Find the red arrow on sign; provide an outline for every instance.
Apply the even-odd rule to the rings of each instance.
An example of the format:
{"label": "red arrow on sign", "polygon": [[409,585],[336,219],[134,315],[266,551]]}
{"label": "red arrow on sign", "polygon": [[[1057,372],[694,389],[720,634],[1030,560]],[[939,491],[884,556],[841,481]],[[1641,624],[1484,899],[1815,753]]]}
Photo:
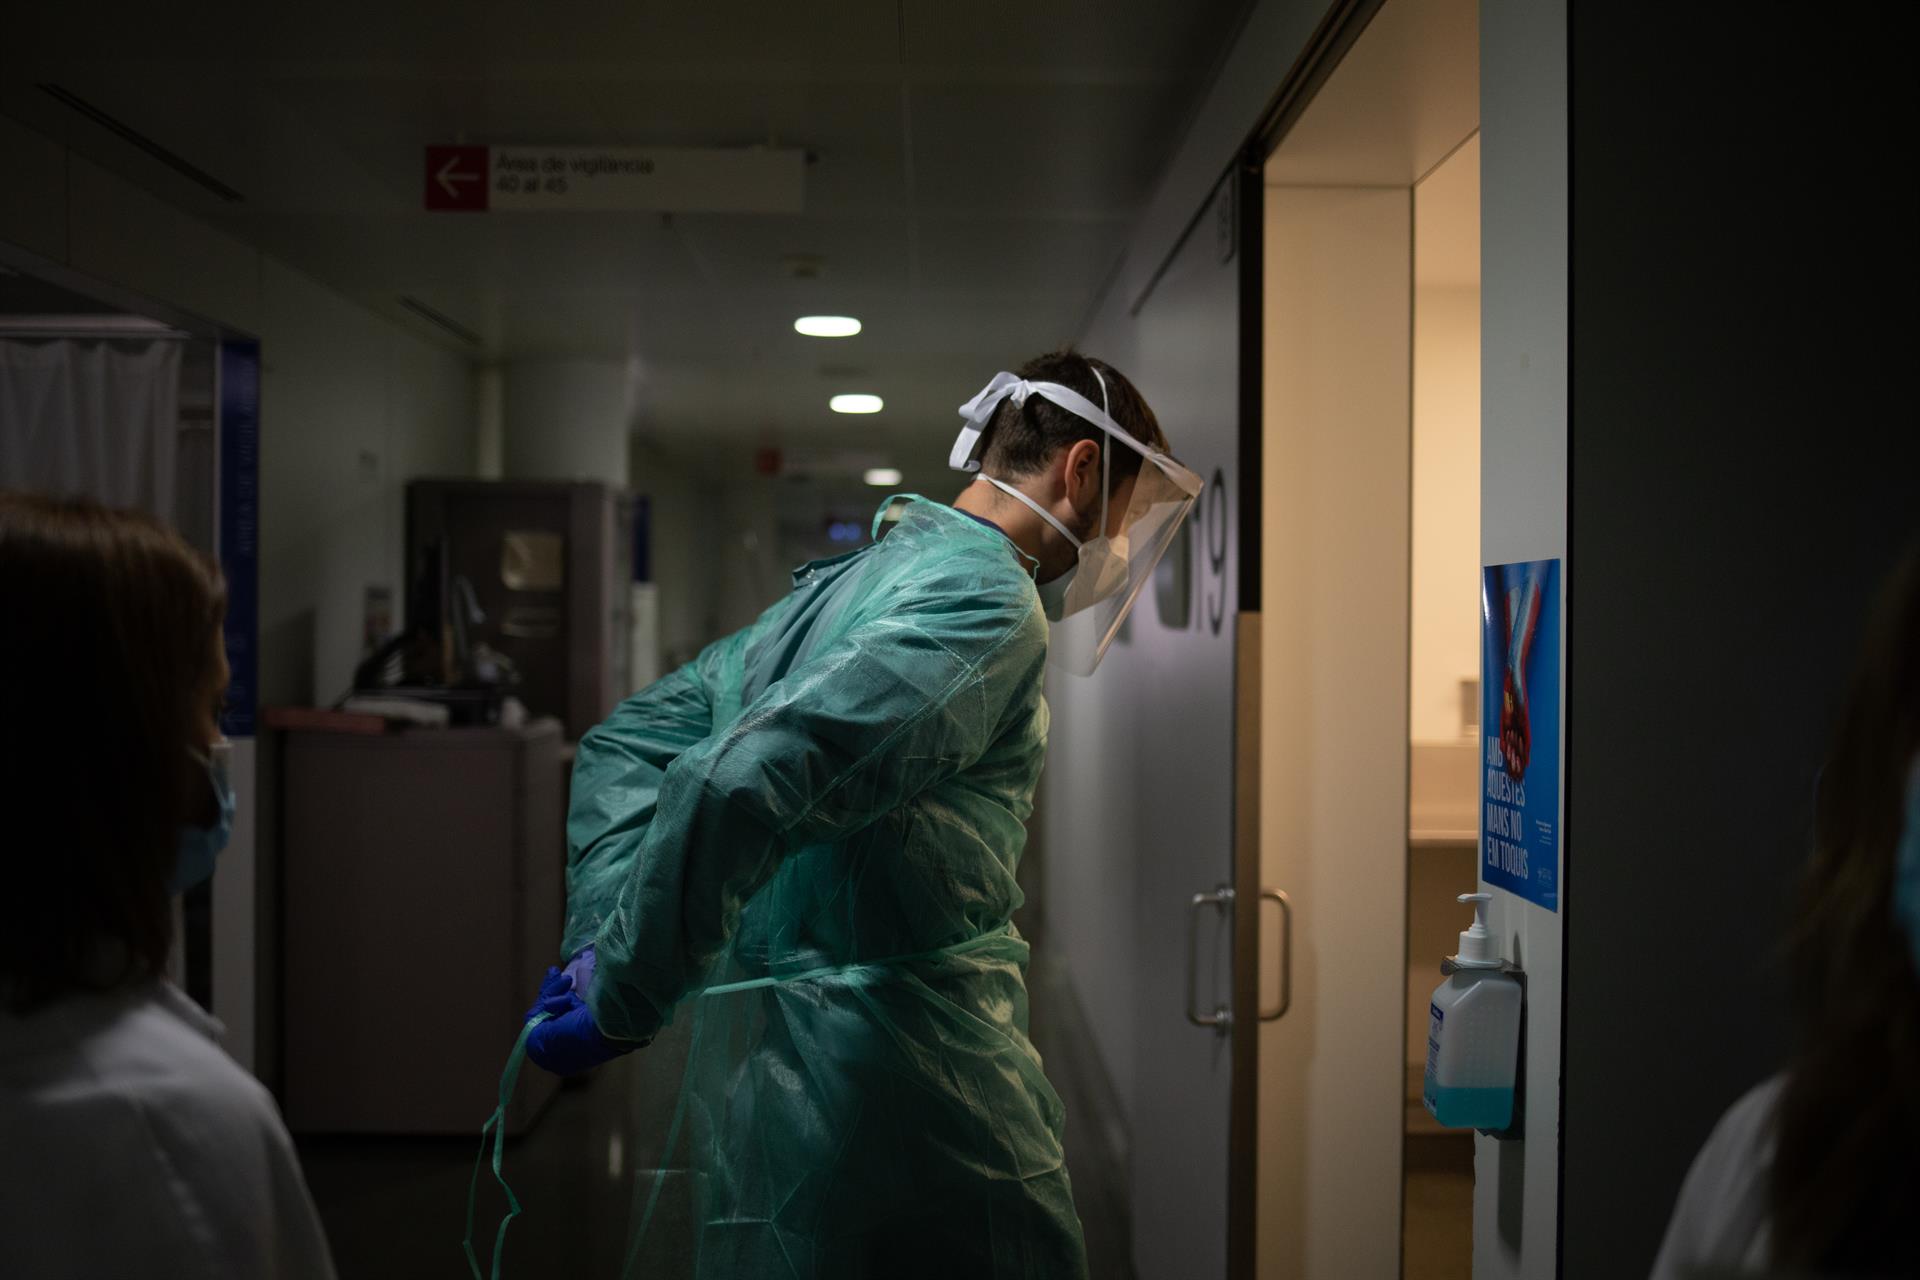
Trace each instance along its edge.
{"label": "red arrow on sign", "polygon": [[486,211],[488,207],[488,148],[484,146],[460,145],[430,145],[425,148],[425,209],[429,211]]}

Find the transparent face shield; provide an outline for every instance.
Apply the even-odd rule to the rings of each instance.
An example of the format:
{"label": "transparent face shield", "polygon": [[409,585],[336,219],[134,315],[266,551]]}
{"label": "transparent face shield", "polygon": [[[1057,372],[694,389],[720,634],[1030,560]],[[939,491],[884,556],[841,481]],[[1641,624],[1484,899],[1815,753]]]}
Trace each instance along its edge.
{"label": "transparent face shield", "polygon": [[1072,579],[1066,591],[1060,618],[1051,623],[1050,662],[1073,675],[1090,675],[1095,670],[1193,508],[1203,484],[1199,477],[1171,458],[1142,449],[1143,462],[1117,524],[1110,516],[1103,526],[1112,533],[1087,540],[1082,546]]}
{"label": "transparent face shield", "polygon": [[[960,411],[967,420],[949,462],[957,470],[977,472],[980,435],[1004,398],[1023,404],[1028,395],[1038,394],[1101,428],[1108,438],[1102,452],[1102,496],[1098,522],[1084,540],[1023,492],[996,478],[980,477],[1034,510],[1078,548],[1078,557],[1063,590],[1047,607],[1051,623],[1050,662],[1073,675],[1092,675],[1195,503],[1203,486],[1200,477],[1167,455],[1147,447],[1114,422],[1104,405],[1096,406],[1063,384],[1024,381],[1003,372]],[[1118,448],[1130,448],[1142,458],[1136,478],[1123,494],[1113,492],[1111,459]],[[1125,505],[1116,521],[1112,509],[1122,497]],[[1105,400],[1105,380],[1093,369]]]}

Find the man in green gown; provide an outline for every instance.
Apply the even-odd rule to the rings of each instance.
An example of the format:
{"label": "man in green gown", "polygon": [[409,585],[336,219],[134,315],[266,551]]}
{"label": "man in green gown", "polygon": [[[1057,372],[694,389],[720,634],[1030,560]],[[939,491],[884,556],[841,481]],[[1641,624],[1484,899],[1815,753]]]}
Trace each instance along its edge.
{"label": "man in green gown", "polygon": [[796,571],[793,590],[755,621],[626,701],[581,741],[571,789],[567,968],[549,971],[526,1047],[536,1064],[570,1075],[647,1044],[671,1017],[690,1018],[690,1057],[673,1128],[691,1184],[693,1240],[674,1247],[638,1223],[638,1275],[844,1280],[860,1277],[1080,1277],[1087,1267],[1061,1146],[1062,1107],[1028,1038],[1027,945],[1010,922],[1023,897],[1014,879],[1048,736],[1043,684],[1052,626],[1056,662],[1089,674],[1199,491],[1199,480],[1171,459],[1153,412],[1123,375],[1097,360],[1062,351],[997,377],[969,406],[952,464],[977,476],[951,506],[907,496],[883,505],[869,546]]}

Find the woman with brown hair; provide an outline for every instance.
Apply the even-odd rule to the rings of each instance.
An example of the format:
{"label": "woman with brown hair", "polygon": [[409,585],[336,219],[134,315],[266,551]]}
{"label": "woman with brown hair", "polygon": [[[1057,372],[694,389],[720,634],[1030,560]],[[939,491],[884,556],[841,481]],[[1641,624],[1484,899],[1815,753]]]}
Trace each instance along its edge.
{"label": "woman with brown hair", "polygon": [[233,815],[218,715],[227,676],[221,633],[226,591],[217,568],[154,520],[84,502],[0,494],[0,791],[8,821],[0,838],[0,1273],[9,1277],[332,1277],[330,1257],[285,1128],[268,1093],[217,1046],[221,1028],[166,980],[174,895],[209,876]]}
{"label": "woman with brown hair", "polygon": [[1817,790],[1814,854],[1805,869],[1791,951],[1798,1036],[1789,1069],[1735,1104],[1710,1137],[1687,1177],[1653,1275],[1683,1277],[1694,1267],[1769,1269],[1803,1276],[1920,1276],[1920,1044],[1920,547],[1903,559],[1880,599]]}

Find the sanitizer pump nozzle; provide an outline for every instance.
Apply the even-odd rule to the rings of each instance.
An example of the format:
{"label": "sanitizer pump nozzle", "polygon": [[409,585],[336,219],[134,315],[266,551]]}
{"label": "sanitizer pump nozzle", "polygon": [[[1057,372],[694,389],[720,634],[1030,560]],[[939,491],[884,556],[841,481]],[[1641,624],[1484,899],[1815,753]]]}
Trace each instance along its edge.
{"label": "sanitizer pump nozzle", "polygon": [[1460,894],[1457,900],[1463,904],[1472,903],[1476,917],[1470,928],[1459,933],[1459,951],[1455,959],[1456,966],[1467,968],[1499,968],[1501,963],[1497,941],[1487,926],[1486,911],[1492,895],[1485,893]]}

